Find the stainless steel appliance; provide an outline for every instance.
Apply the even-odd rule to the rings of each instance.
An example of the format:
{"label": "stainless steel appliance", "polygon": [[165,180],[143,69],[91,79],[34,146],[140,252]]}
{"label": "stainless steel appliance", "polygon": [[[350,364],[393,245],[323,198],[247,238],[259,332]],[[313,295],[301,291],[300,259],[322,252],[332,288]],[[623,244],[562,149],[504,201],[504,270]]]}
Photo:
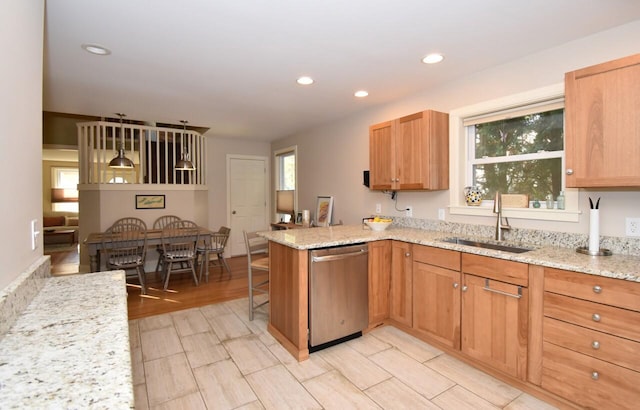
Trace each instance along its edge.
{"label": "stainless steel appliance", "polygon": [[368,324],[368,252],[366,244],[358,244],[313,250],[309,254],[309,348],[311,352],[361,335]]}

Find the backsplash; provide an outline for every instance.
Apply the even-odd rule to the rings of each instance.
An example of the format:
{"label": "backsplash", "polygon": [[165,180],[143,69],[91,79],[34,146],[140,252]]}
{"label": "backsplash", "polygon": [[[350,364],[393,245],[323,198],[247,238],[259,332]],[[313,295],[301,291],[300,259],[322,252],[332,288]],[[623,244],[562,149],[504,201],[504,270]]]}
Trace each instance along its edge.
{"label": "backsplash", "polygon": [[50,277],[50,256],[46,255],[41,257],[22,273],[10,284],[4,289],[0,290],[0,339],[4,338],[3,337],[30,303],[44,285],[46,278]]}
{"label": "backsplash", "polygon": [[[505,240],[541,246],[553,246],[567,248],[575,248],[587,246],[588,242],[588,235],[528,229],[513,228],[503,234]],[[443,221],[403,217],[392,217],[395,225],[403,227],[445,232],[455,235],[481,237],[489,239],[494,238],[496,226],[455,223]],[[608,249],[616,254],[640,256],[640,238],[612,237],[602,236],[600,243],[601,248]]]}

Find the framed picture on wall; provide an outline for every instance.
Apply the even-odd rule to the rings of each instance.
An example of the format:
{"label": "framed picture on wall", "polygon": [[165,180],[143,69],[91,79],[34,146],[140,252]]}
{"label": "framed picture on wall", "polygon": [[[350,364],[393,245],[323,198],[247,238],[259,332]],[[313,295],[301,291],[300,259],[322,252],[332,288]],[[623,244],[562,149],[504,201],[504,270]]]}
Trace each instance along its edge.
{"label": "framed picture on wall", "polygon": [[326,227],[330,225],[332,216],[333,206],[333,196],[317,196],[316,216],[316,220],[315,225],[319,227]]}
{"label": "framed picture on wall", "polygon": [[136,195],[136,209],[165,209],[165,195]]}

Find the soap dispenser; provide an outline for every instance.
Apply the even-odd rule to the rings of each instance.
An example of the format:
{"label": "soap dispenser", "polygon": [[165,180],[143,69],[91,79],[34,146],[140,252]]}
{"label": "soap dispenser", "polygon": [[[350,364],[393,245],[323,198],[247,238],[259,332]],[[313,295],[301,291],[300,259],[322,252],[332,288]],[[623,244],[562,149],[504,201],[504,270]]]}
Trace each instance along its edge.
{"label": "soap dispenser", "polygon": [[560,193],[558,197],[557,198],[557,209],[565,209],[565,200],[564,191],[560,191]]}

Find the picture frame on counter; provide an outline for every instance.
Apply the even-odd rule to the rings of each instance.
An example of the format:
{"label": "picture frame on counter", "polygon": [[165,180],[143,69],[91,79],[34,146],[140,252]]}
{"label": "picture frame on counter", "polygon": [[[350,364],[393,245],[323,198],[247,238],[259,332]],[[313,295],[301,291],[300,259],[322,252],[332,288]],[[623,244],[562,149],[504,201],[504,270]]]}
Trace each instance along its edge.
{"label": "picture frame on counter", "polygon": [[316,215],[315,213],[316,218],[315,225],[319,227],[326,227],[330,226],[331,221],[332,217],[333,207],[333,196],[317,196]]}
{"label": "picture frame on counter", "polygon": [[135,203],[136,209],[165,209],[165,195],[135,195],[136,199]]}

